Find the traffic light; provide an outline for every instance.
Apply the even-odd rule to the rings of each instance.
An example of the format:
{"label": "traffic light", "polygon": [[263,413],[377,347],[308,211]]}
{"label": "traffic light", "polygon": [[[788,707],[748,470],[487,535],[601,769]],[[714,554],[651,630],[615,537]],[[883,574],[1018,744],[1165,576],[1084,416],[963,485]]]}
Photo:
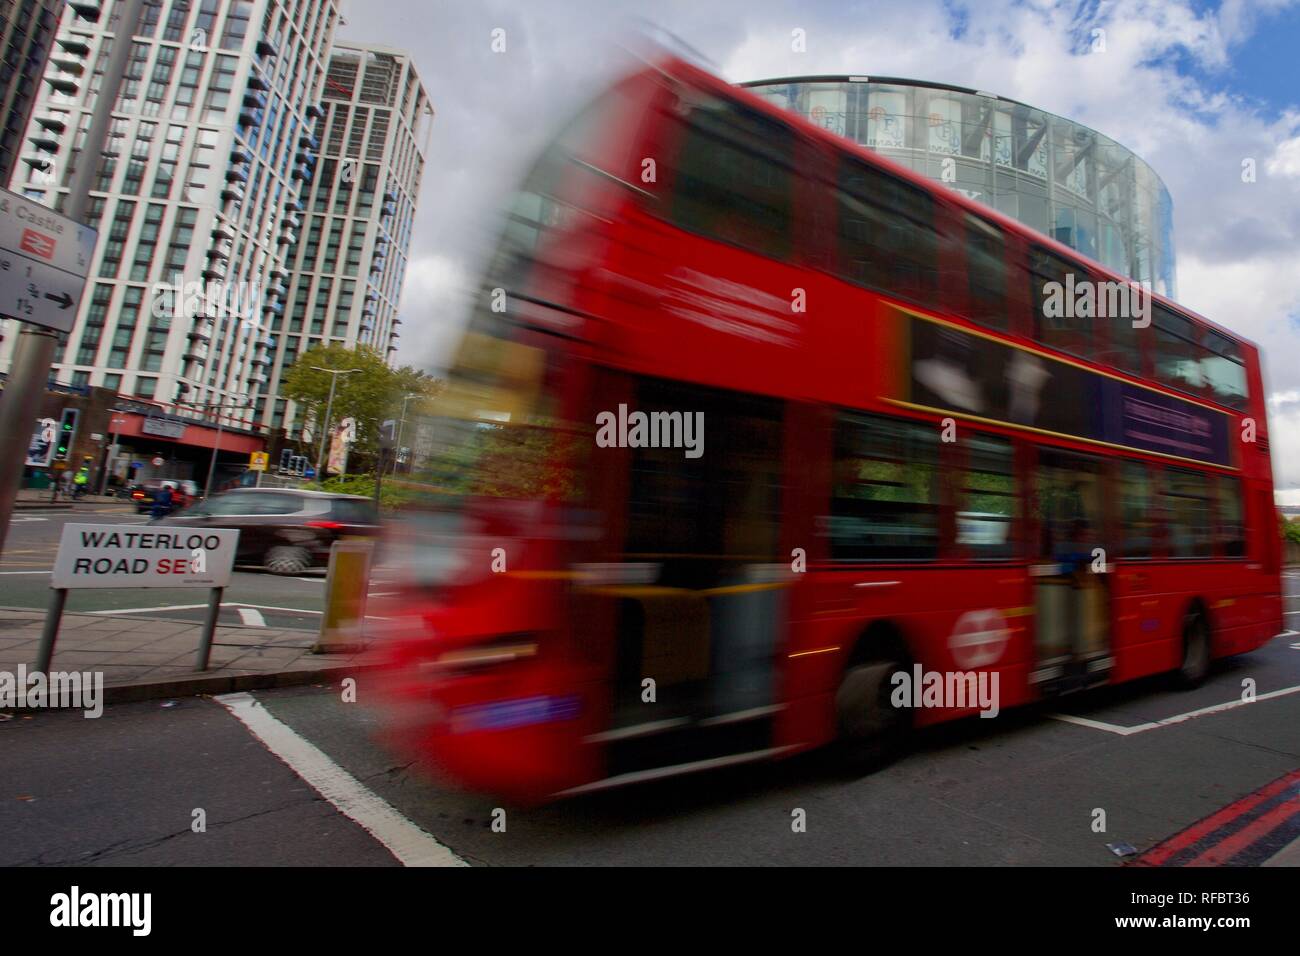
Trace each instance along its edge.
{"label": "traffic light", "polygon": [[54,460],[64,461],[68,459],[71,447],[75,438],[79,414],[78,409],[65,409],[62,414],[60,426],[56,436],[56,444]]}
{"label": "traffic light", "polygon": [[290,469],[293,456],[292,450],[288,448],[282,449],[279,467],[280,473],[287,473]]}

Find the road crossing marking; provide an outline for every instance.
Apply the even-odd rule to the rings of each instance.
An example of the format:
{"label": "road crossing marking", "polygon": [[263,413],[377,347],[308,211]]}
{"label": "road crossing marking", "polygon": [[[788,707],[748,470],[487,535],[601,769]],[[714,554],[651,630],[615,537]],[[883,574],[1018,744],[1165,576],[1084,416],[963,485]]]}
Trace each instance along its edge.
{"label": "road crossing marking", "polygon": [[1224,712],[1251,703],[1259,702],[1300,692],[1300,684],[1259,695],[1250,701],[1240,699],[1202,708],[1155,721],[1128,727],[1068,714],[1052,714],[1046,715],[1052,719],[1123,736],[1127,736],[1180,723],[1192,719],[1211,714]]}
{"label": "road crossing marking", "polygon": [[215,696],[215,700],[241,721],[262,744],[343,814],[357,823],[383,845],[403,866],[464,866],[468,864],[331,760],[325,753],[271,714],[260,702],[246,692]]}
{"label": "road crossing marking", "polygon": [[243,624],[248,626],[265,627],[267,623],[259,610],[241,606],[236,608]]}

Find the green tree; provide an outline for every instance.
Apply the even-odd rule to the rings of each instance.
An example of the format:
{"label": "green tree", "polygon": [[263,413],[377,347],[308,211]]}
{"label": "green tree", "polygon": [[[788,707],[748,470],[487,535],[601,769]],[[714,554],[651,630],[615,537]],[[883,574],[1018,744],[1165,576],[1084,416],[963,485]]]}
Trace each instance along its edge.
{"label": "green tree", "polygon": [[[413,405],[436,394],[443,387],[441,382],[412,367],[390,368],[380,351],[364,345],[351,350],[339,344],[317,345],[301,355],[281,378],[280,395],[298,404],[303,420],[310,419],[317,424],[312,443],[319,448],[320,432],[327,406],[332,378],[337,378],[329,425],[333,427],[348,417],[356,421],[356,443],[353,447],[354,460],[359,463],[368,460],[372,470],[378,453],[380,424],[387,419],[400,417],[406,395],[417,395],[407,403]],[[319,369],[360,369],[350,374],[335,376]]]}

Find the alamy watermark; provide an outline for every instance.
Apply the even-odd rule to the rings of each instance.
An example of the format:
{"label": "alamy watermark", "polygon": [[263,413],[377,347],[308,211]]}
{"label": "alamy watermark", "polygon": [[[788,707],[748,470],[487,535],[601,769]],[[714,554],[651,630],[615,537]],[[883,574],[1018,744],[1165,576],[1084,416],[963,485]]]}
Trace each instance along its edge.
{"label": "alamy watermark", "polygon": [[919,663],[914,665],[911,673],[905,670],[895,671],[889,679],[893,687],[889,701],[895,708],[932,708],[959,709],[978,708],[981,718],[993,718],[999,714],[999,671],[926,671]]}
{"label": "alamy watermark", "polygon": [[1131,320],[1134,328],[1144,329],[1150,326],[1152,319],[1152,291],[1149,283],[1133,281],[1105,281],[1095,282],[1089,279],[1076,279],[1074,273],[1065,273],[1064,282],[1054,280],[1043,283],[1042,308],[1044,318],[1052,320],[1054,328],[1069,328],[1068,320],[1084,318],[1115,318]]}
{"label": "alamy watermark", "polygon": [[596,439],[597,447],[650,448],[682,448],[687,459],[699,459],[704,453],[704,412],[628,411],[627,404],[619,404],[617,413],[605,410],[596,415],[597,434]]}
{"label": "alamy watermark", "polygon": [[214,320],[223,315],[239,319],[243,326],[259,326],[258,316],[264,297],[263,285],[259,282],[188,281],[178,272],[171,283],[158,281],[151,288],[151,314],[153,318],[192,319],[204,318]]}
{"label": "alamy watermark", "polygon": [[101,717],[103,710],[103,672],[28,671],[25,665],[19,665],[17,672],[0,671],[0,710],[15,709],[82,709],[84,718],[91,719]]}

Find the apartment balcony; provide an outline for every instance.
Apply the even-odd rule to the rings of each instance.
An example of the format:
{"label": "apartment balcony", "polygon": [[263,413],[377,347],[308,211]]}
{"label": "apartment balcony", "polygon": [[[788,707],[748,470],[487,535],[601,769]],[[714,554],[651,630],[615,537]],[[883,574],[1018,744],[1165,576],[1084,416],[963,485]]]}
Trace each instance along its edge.
{"label": "apartment balcony", "polygon": [[71,2],[67,5],[73,10],[77,17],[88,21],[97,23],[100,19],[102,12],[102,4],[99,2]]}
{"label": "apartment balcony", "polygon": [[74,36],[56,39],[57,44],[70,54],[84,59],[90,54],[91,48],[84,38],[76,35],[72,35]]}
{"label": "apartment balcony", "polygon": [[65,132],[67,128],[67,124],[65,120],[57,116],[45,115],[39,115],[35,117],[36,122],[44,129],[54,133],[61,134]]}
{"label": "apartment balcony", "polygon": [[259,368],[265,367],[271,363],[268,357],[255,357],[249,361],[250,367]]}
{"label": "apartment balcony", "polygon": [[226,181],[232,183],[237,182],[243,184],[247,184],[249,177],[247,171],[237,168],[230,168],[226,174]]}
{"label": "apartment balcony", "polygon": [[[283,281],[288,278],[288,274],[286,270],[280,267],[276,267],[268,273],[267,278],[283,292]],[[275,294],[274,288],[271,293]]]}
{"label": "apartment balcony", "polygon": [[277,238],[277,244],[282,245],[293,245],[297,243],[298,237],[293,231],[282,231]]}
{"label": "apartment balcony", "polygon": [[383,198],[386,203],[396,203],[399,198],[399,194],[396,189],[390,186],[384,191]]}
{"label": "apartment balcony", "polygon": [[269,91],[270,87],[269,83],[263,78],[261,74],[254,70],[250,75],[248,81],[248,90],[264,92]]}
{"label": "apartment balcony", "polygon": [[374,322],[362,322],[359,327],[359,330],[364,333],[371,333],[374,329]]}
{"label": "apartment balcony", "polygon": [[396,204],[391,202],[385,202],[382,207],[382,216],[390,217],[396,214]]}
{"label": "apartment balcony", "polygon": [[60,146],[60,140],[56,137],[47,132],[39,132],[29,137],[30,142],[35,145],[38,150],[52,154],[57,153]]}
{"label": "apartment balcony", "polygon": [[318,119],[324,117],[324,111],[320,105],[316,104],[309,104],[305,110],[305,114],[312,119]]}
{"label": "apartment balcony", "polygon": [[51,160],[38,156],[24,156],[22,161],[34,169],[44,171],[48,171],[53,168],[53,164]]}
{"label": "apartment balcony", "polygon": [[295,197],[292,203],[290,203],[289,207],[296,212],[301,213],[305,212],[305,205],[301,197]]}
{"label": "apartment balcony", "polygon": [[228,242],[233,241],[235,237],[235,233],[230,227],[223,223],[219,223],[212,231],[211,235],[215,239]]}
{"label": "apartment balcony", "polygon": [[187,363],[192,362],[201,364],[206,362],[207,355],[199,354],[196,350],[190,349],[182,356],[182,360]]}
{"label": "apartment balcony", "polygon": [[279,53],[278,48],[270,39],[262,38],[257,42],[255,50],[258,56],[272,58],[277,57]]}
{"label": "apartment balcony", "polygon": [[209,343],[212,337],[210,331],[197,327],[188,333],[188,339],[193,343]]}
{"label": "apartment balcony", "polygon": [[248,381],[249,385],[258,386],[263,386],[268,384],[269,380],[266,375],[259,373],[249,377]]}
{"label": "apartment balcony", "polygon": [[298,145],[300,149],[309,149],[314,153],[318,153],[320,148],[319,139],[313,135],[306,134],[299,136]]}
{"label": "apartment balcony", "polygon": [[284,312],[285,307],[283,302],[269,302],[263,305],[262,310],[264,313],[273,314],[277,316],[282,316]]}
{"label": "apartment balcony", "polygon": [[249,150],[237,145],[232,150],[230,156],[231,163],[242,165],[250,164],[253,160],[253,154]]}
{"label": "apartment balcony", "polygon": [[267,104],[267,98],[265,94],[255,90],[247,92],[243,101],[245,108],[257,110],[264,110]]}
{"label": "apartment balcony", "polygon": [[49,62],[57,67],[61,72],[72,76],[79,77],[83,76],[85,71],[85,67],[82,61],[72,57],[56,54],[50,57]]}
{"label": "apartment balcony", "polygon": [[311,182],[312,178],[312,170],[300,166],[294,168],[291,179],[305,183]]}
{"label": "apartment balcony", "polygon": [[79,87],[77,83],[71,79],[58,75],[45,77],[45,82],[49,84],[52,89],[66,96],[74,96],[79,91]]}
{"label": "apartment balcony", "polygon": [[244,108],[238,115],[238,124],[243,127],[255,127],[260,126],[263,118],[260,110]]}
{"label": "apartment balcony", "polygon": [[237,202],[242,202],[245,197],[244,189],[240,186],[235,184],[229,184],[220,194],[222,199],[226,201]]}
{"label": "apartment balcony", "polygon": [[208,250],[206,254],[209,260],[216,261],[228,262],[233,249],[229,247],[225,248],[218,246]]}
{"label": "apartment balcony", "polygon": [[295,215],[290,214],[284,221],[284,225],[294,230],[300,229],[301,225],[301,220]]}
{"label": "apartment balcony", "polygon": [[270,297],[278,298],[282,300],[287,296],[287,288],[282,283],[278,283],[270,288],[267,293]]}
{"label": "apartment balcony", "polygon": [[202,277],[210,281],[216,281],[224,279],[227,275],[228,263],[219,259],[216,259],[209,262],[208,266],[200,273]]}

